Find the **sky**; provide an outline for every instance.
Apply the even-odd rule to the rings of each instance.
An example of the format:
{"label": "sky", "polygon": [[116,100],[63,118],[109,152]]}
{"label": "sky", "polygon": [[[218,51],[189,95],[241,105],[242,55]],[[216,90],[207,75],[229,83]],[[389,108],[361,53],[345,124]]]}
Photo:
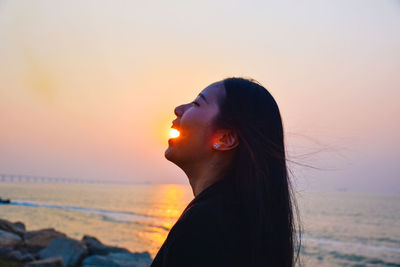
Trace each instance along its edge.
{"label": "sky", "polygon": [[251,77],[263,84],[273,95],[280,109],[284,125],[287,154],[293,182],[299,190],[344,190],[400,193],[400,107],[398,103],[400,98],[400,0],[302,1],[36,1],[0,1],[0,173],[117,181],[189,184],[183,171],[164,158],[171,121],[175,118],[173,111],[175,106],[192,101],[202,89],[214,82],[232,76]]}

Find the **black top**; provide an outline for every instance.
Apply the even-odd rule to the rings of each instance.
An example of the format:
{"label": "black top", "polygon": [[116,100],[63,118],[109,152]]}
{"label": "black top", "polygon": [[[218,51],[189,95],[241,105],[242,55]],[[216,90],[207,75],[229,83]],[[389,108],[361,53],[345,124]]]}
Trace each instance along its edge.
{"label": "black top", "polygon": [[240,247],[247,247],[244,241],[244,229],[240,219],[239,210],[239,204],[236,200],[232,184],[229,179],[225,178],[218,181],[205,189],[189,203],[176,223],[171,229],[165,241],[152,262],[151,267],[185,267],[206,266],[210,267],[217,266],[246,266],[244,259],[244,250]]}

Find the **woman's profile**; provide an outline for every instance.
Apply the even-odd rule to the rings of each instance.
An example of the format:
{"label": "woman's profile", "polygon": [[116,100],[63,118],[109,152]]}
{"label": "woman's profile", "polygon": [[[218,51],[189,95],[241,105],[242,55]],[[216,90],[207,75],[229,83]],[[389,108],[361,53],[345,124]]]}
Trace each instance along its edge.
{"label": "woman's profile", "polygon": [[187,176],[195,198],[188,205],[170,231],[167,238],[154,259],[151,267],[196,266],[294,266],[298,258],[298,241],[294,219],[295,206],[286,163],[283,127],[279,109],[272,95],[262,86],[253,80],[241,78],[228,78],[205,87],[193,102],[181,105],[175,108],[176,118],[171,126],[180,132],[180,137],[169,139],[165,157],[183,170]]}

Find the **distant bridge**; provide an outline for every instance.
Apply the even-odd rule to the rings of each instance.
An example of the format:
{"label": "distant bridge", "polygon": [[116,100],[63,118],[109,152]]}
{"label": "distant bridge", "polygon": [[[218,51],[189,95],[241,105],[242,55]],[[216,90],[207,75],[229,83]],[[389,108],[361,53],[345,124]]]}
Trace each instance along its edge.
{"label": "distant bridge", "polygon": [[11,174],[0,174],[0,182],[23,183],[68,183],[91,184],[117,184],[124,183],[126,184],[130,182],[124,181],[97,180],[83,179],[64,178],[58,177],[36,176],[31,175]]}

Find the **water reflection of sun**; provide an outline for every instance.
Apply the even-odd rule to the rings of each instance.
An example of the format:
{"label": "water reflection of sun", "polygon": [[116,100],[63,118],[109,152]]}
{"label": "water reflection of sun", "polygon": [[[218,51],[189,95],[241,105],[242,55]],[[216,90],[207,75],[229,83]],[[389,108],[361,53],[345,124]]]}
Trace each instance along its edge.
{"label": "water reflection of sun", "polygon": [[148,227],[147,230],[140,234],[140,239],[145,239],[150,248],[150,253],[154,255],[162,245],[171,229],[192,197],[191,192],[188,188],[183,185],[175,184],[166,184],[164,185],[159,185],[154,196],[157,200],[153,202],[158,204],[152,208],[152,214],[156,213],[159,220],[155,221],[153,225]]}
{"label": "water reflection of sun", "polygon": [[164,201],[163,202],[163,208],[161,211],[164,218],[173,218],[177,219],[179,216],[182,210],[185,200],[183,196],[184,194],[183,189],[184,191],[184,187],[180,185],[175,185],[169,184],[171,185],[165,185],[161,193],[162,193]]}

